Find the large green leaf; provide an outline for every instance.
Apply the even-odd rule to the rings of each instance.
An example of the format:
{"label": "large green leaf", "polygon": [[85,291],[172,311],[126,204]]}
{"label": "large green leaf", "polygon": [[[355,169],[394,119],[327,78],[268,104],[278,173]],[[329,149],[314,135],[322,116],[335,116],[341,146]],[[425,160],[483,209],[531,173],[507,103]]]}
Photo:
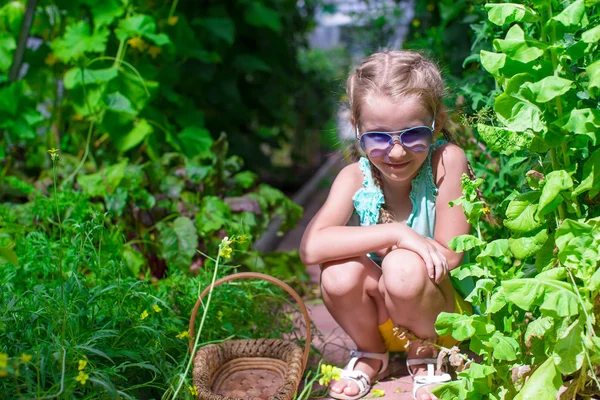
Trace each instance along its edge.
{"label": "large green leaf", "polygon": [[587,108],[588,109],[576,109],[571,111],[569,115],[567,115],[556,122],[555,124],[565,130],[572,133],[589,136],[591,139],[593,144],[596,145],[598,136],[596,132],[600,131],[600,110]]}
{"label": "large green leaf", "polygon": [[259,27],[266,27],[276,32],[281,32],[282,27],[279,14],[274,10],[265,6],[259,2],[250,2],[248,7],[246,8],[244,18],[250,24]]}
{"label": "large green leaf", "polygon": [[510,257],[509,244],[507,239],[497,239],[488,243],[484,249],[476,258],[479,263],[487,257],[494,259],[502,257]]}
{"label": "large green leaf", "polygon": [[470,338],[476,334],[486,336],[492,334],[495,330],[494,324],[489,324],[485,318],[481,316],[470,316],[443,312],[438,315],[435,325],[436,332],[440,335],[450,335],[460,341]]}
{"label": "large green leaf", "polygon": [[539,231],[523,236],[512,237],[508,239],[511,253],[518,259],[524,259],[533,255],[543,247],[549,237],[546,229],[542,227]]}
{"label": "large green leaf", "polygon": [[586,43],[594,43],[600,41],[600,25],[599,25],[595,27],[582,33],[582,40]]}
{"label": "large green leaf", "polygon": [[524,279],[515,279],[503,281],[502,284],[507,299],[521,308],[528,311],[535,306],[539,306],[543,313],[550,316],[555,316],[564,317],[579,314],[578,302],[576,294],[572,292],[570,285],[564,282],[553,280],[540,280],[529,278]]}
{"label": "large green leaf", "polygon": [[0,9],[0,31],[10,32],[16,36],[20,30],[25,13],[25,2],[17,1],[6,1],[4,5]]}
{"label": "large green leaf", "polygon": [[589,197],[594,198],[600,191],[600,149],[596,149],[585,162],[583,168],[582,181],[572,193],[573,196],[577,196],[589,190]]}
{"label": "large green leaf", "polygon": [[162,46],[171,43],[171,42],[168,36],[164,34],[156,34],[156,22],[153,17],[148,15],[138,14],[137,15],[131,16],[125,19],[120,20],[118,27],[115,32],[119,40],[125,40],[131,37],[143,37],[151,41],[158,46]]}
{"label": "large green leaf", "polygon": [[67,89],[72,89],[78,86],[106,83],[118,76],[118,69],[113,67],[104,69],[85,69],[76,67],[67,71],[64,76],[64,84]]}
{"label": "large green leaf", "polygon": [[588,90],[595,95],[595,91],[592,91],[592,89],[600,89],[600,59],[586,67],[586,72],[589,77],[589,81]]}
{"label": "large green leaf", "polygon": [[540,196],[540,192],[536,191],[517,195],[515,199],[511,200],[506,211],[506,218],[504,221],[504,225],[514,232],[525,233],[536,229],[542,226],[542,223],[535,217],[537,208],[538,207],[537,202]]}
{"label": "large green leaf", "polygon": [[507,129],[498,128],[480,123],[478,123],[477,128],[478,132],[491,150],[498,152],[505,155],[509,155],[517,151],[528,149],[533,139],[533,134],[526,132],[518,132]]}
{"label": "large green leaf", "polygon": [[497,3],[493,4],[486,4],[485,8],[488,12],[488,19],[493,23],[500,26],[515,22],[535,22],[539,19],[536,13],[529,8],[520,4],[510,3]]}
{"label": "large green leaf", "polygon": [[564,29],[561,29],[570,32],[575,32],[588,25],[588,21],[585,12],[585,5],[584,0],[576,0],[562,11],[562,12],[555,16],[548,22],[551,27],[555,22]]}
{"label": "large green leaf", "polygon": [[558,96],[563,95],[571,89],[573,81],[555,76],[550,76],[536,82],[527,84],[527,87],[534,93],[536,102],[546,102],[551,100]]}
{"label": "large green leaf", "polygon": [[534,337],[542,339],[546,336],[547,332],[553,328],[554,324],[554,319],[550,317],[543,317],[535,320],[526,325],[527,327],[524,338],[526,343],[528,347],[531,340]]}
{"label": "large green leaf", "polygon": [[528,73],[520,73],[511,77],[506,83],[504,93],[496,97],[494,107],[499,120],[510,130],[520,132],[524,132],[530,130],[537,132],[545,131],[546,127],[542,110],[535,103],[535,96],[526,84],[535,80],[534,76]]}
{"label": "large green leaf", "polygon": [[495,76],[501,76],[500,70],[504,67],[507,57],[504,53],[497,53],[491,52],[484,50],[480,50],[480,58],[482,66],[490,73]]}
{"label": "large green leaf", "polygon": [[121,0],[105,0],[101,1],[91,0],[83,0],[84,3],[91,7],[94,24],[96,26],[108,26],[117,18],[123,15],[125,11],[125,8]]}
{"label": "large green leaf", "polygon": [[91,196],[103,196],[108,193],[113,193],[116,189],[124,177],[126,168],[128,163],[126,160],[110,166],[94,174],[80,175],[77,178],[77,182],[81,187],[83,192]]}
{"label": "large green leaf", "polygon": [[462,252],[467,251],[477,246],[482,246],[485,242],[478,238],[472,235],[459,235],[461,236],[454,237],[448,244],[453,251],[458,252]]}
{"label": "large green leaf", "polygon": [[14,38],[7,32],[0,32],[0,71],[8,71],[12,65],[13,59],[13,54],[16,47],[16,42]]}
{"label": "large green leaf", "polygon": [[196,226],[199,233],[203,237],[212,235],[216,231],[223,227],[231,217],[231,210],[227,204],[222,200],[215,196],[205,196],[202,200],[202,204],[200,210],[196,215]]}
{"label": "large green leaf", "polygon": [[555,238],[556,244],[559,250],[563,250],[569,241],[576,237],[589,235],[592,232],[593,228],[591,225],[581,222],[569,219],[565,219],[555,232]]}
{"label": "large green leaf", "polygon": [[584,359],[583,330],[579,320],[575,320],[557,340],[554,350],[553,358],[558,370],[564,375],[568,375],[577,371],[582,367]]}
{"label": "large green leaf", "polygon": [[137,115],[137,111],[133,107],[129,99],[119,92],[108,94],[104,99],[107,108],[113,111],[118,112],[125,113],[133,116]]}
{"label": "large green leaf", "polygon": [[177,139],[181,144],[181,150],[187,157],[192,158],[197,156],[204,157],[209,157],[211,153],[211,147],[214,141],[209,133],[206,129],[194,126],[189,126],[182,130],[177,137]]}
{"label": "large green leaf", "polygon": [[505,39],[495,39],[493,43],[496,50],[504,53],[509,57],[520,62],[527,63],[534,61],[542,56],[547,45],[541,42],[525,36],[523,29],[518,25],[513,25],[506,34]]}
{"label": "large green leaf", "polygon": [[153,133],[153,128],[146,119],[141,119],[134,122],[133,129],[126,133],[118,132],[111,132],[110,135],[120,152],[125,152],[135,147],[144,141],[144,139]]}
{"label": "large green leaf", "polygon": [[173,266],[182,270],[187,270],[191,265],[193,256],[195,255],[198,245],[198,236],[193,221],[187,217],[181,216],[174,220],[172,225],[161,221],[157,226],[160,233],[161,254],[169,266]]}
{"label": "large green leaf", "polygon": [[556,368],[552,358],[548,358],[542,365],[537,368],[531,376],[525,383],[515,398],[515,400],[556,400],[557,393],[562,384],[561,376]]}
{"label": "large green leaf", "polygon": [[213,35],[223,40],[229,44],[233,44],[235,39],[235,25],[232,19],[228,18],[219,18],[214,17],[210,18],[205,18],[194,20],[192,24],[201,26]]}
{"label": "large green leaf", "polygon": [[571,190],[573,186],[573,182],[566,170],[558,170],[557,171],[553,171],[546,175],[545,182],[539,201],[536,217],[540,219],[545,215],[558,207],[563,200],[563,198],[560,194],[561,191]]}
{"label": "large green leaf", "polygon": [[492,356],[497,360],[512,361],[517,358],[517,354],[519,347],[519,345],[517,341],[511,337],[506,336],[496,331],[488,341],[489,345],[493,350]]}
{"label": "large green leaf", "polygon": [[92,35],[90,26],[86,21],[80,20],[79,22],[68,25],[64,36],[55,40],[51,43],[51,47],[55,53],[56,57],[67,63],[78,58],[87,52],[102,53],[106,51],[106,44],[109,36],[109,32],[106,28],[100,27],[95,30]]}

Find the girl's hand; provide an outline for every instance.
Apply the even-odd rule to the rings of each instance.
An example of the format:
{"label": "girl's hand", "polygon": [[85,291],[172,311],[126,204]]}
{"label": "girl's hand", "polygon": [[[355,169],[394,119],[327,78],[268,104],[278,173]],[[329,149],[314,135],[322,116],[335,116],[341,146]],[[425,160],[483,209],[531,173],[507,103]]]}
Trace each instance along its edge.
{"label": "girl's hand", "polygon": [[428,271],[428,276],[438,284],[448,275],[448,263],[444,255],[441,254],[433,243],[433,240],[422,236],[403,223],[399,223],[398,236],[396,246],[399,248],[403,248],[414,252],[421,256],[425,263]]}

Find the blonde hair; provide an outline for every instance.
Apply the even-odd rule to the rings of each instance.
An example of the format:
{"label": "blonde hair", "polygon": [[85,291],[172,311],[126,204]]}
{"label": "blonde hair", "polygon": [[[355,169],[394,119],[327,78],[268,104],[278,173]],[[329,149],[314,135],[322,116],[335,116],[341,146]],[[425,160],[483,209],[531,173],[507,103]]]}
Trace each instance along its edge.
{"label": "blonde hair", "polygon": [[[394,101],[409,98],[415,98],[428,110],[433,118],[443,109],[443,98],[445,94],[445,87],[440,70],[436,64],[421,54],[415,51],[387,51],[373,54],[363,61],[349,77],[347,81],[347,92],[352,120],[356,125],[360,125],[362,111],[366,98],[374,95],[387,97]],[[379,223],[388,223],[394,221],[394,215],[386,208],[387,198],[380,211]],[[374,182],[382,191],[385,199],[385,193],[383,189],[381,173],[373,164],[369,162]],[[360,156],[354,143],[350,149],[350,156],[356,162]],[[441,132],[450,139],[447,127],[443,127]]]}

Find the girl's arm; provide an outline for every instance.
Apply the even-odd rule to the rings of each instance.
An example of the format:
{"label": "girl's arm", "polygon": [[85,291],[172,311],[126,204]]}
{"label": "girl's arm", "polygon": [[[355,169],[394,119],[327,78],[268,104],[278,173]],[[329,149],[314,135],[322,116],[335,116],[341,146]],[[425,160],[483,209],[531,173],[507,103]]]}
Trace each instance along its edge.
{"label": "girl's arm", "polygon": [[352,198],[357,190],[362,187],[363,177],[357,162],[346,167],[339,173],[331,187],[328,197],[323,206],[313,218],[304,232],[299,250],[302,261],[306,264],[321,264],[329,261],[349,258],[361,255],[394,245],[397,241],[398,229],[391,224],[355,227],[351,226],[345,226],[351,217],[354,207]]}
{"label": "girl's arm", "polygon": [[443,270],[447,268],[447,263],[445,259],[431,243],[403,223],[380,224],[372,226],[349,227],[345,226],[354,210],[352,196],[362,185],[363,177],[358,165],[355,163],[343,169],[338,175],[332,186],[328,197],[325,203],[310,223],[305,231],[300,246],[300,257],[305,264],[322,264],[329,261],[345,259],[395,246],[414,251],[423,258],[432,279],[442,278],[440,274],[436,277],[436,270]]}
{"label": "girl's arm", "polygon": [[450,207],[448,203],[462,196],[461,179],[463,173],[468,173],[467,160],[464,151],[459,147],[453,144],[445,144],[436,149],[432,157],[432,166],[438,191],[436,203],[436,223],[434,235],[434,244],[440,253],[444,255],[448,261],[449,271],[460,265],[464,254],[452,251],[448,246],[449,241],[457,236],[471,233],[471,227],[467,220],[461,207]]}

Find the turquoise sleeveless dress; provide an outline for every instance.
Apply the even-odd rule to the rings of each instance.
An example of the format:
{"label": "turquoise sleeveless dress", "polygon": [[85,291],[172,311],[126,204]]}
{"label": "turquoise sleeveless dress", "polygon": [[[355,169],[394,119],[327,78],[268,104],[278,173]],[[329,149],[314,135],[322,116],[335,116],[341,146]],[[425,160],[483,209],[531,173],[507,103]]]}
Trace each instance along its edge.
{"label": "turquoise sleeveless dress", "polygon": [[[405,223],[422,236],[433,239],[435,230],[436,212],[436,200],[438,189],[435,184],[431,163],[432,155],[435,149],[448,142],[439,139],[430,149],[426,159],[417,175],[413,180],[409,196],[412,203],[412,210]],[[359,161],[359,166],[364,175],[363,185],[353,196],[354,207],[360,219],[360,226],[377,225],[379,218],[380,207],[384,204],[384,196],[381,189],[374,184],[368,159],[362,156]],[[469,294],[474,287],[474,283],[471,277],[461,280],[451,277],[453,285],[464,298]],[[382,257],[373,252],[366,255],[381,267]]]}

